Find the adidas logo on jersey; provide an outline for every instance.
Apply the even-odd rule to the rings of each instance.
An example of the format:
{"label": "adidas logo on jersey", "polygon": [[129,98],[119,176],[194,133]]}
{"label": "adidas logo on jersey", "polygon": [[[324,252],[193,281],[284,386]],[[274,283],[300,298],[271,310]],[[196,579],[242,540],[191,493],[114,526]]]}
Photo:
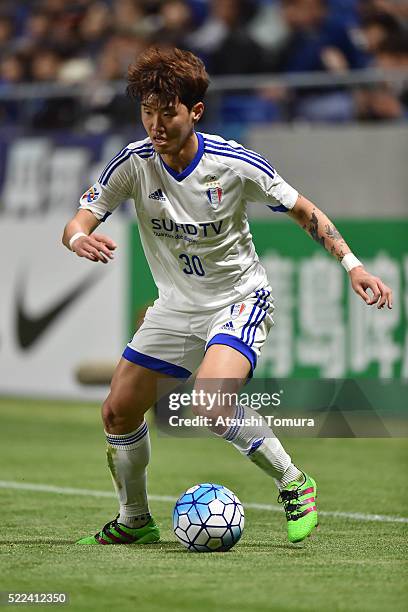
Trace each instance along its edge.
{"label": "adidas logo on jersey", "polygon": [[166,201],[166,198],[161,189],[157,189],[148,196],[150,200],[151,199],[162,201]]}
{"label": "adidas logo on jersey", "polygon": [[227,329],[225,330],[235,331],[235,329],[233,325],[232,321],[230,321],[221,326],[221,329]]}

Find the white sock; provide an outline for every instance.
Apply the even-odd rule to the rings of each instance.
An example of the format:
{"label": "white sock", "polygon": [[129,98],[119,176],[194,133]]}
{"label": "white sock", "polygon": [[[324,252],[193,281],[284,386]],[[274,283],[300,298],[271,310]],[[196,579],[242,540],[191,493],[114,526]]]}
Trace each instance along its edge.
{"label": "white sock", "polygon": [[280,489],[284,487],[290,482],[297,479],[302,476],[302,472],[292,463],[291,458],[285,450],[282,445],[261,415],[249,407],[245,407],[238,404],[233,418],[239,421],[250,419],[257,424],[249,425],[234,425],[228,428],[222,437],[233,444],[242,454],[246,456],[266,473],[275,479],[275,482]]}
{"label": "white sock", "polygon": [[111,473],[114,486],[120,505],[120,515],[118,521],[129,527],[140,527],[146,524],[150,518],[146,487],[146,470],[150,457],[150,440],[147,424],[144,420],[138,429],[127,434],[119,435],[106,432],[108,465]]}

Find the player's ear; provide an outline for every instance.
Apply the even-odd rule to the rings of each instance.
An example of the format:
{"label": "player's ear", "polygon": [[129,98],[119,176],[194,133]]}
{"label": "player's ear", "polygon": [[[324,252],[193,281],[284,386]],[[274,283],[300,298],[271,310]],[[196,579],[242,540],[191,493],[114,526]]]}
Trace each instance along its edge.
{"label": "player's ear", "polygon": [[197,123],[201,118],[203,114],[204,110],[204,103],[202,102],[197,102],[192,108],[191,113],[192,111],[192,116],[194,123]]}

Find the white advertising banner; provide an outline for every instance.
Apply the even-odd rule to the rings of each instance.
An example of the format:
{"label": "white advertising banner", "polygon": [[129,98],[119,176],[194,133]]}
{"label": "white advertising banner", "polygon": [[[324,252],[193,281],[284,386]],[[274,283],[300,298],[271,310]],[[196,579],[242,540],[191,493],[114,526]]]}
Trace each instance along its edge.
{"label": "white advertising banner", "polygon": [[0,218],[0,242],[2,249],[2,258],[0,262],[0,395],[43,396],[80,399],[100,399],[106,395],[106,387],[85,387],[77,382],[76,373],[79,364],[90,362],[117,362],[127,340],[126,328],[127,312],[127,239],[126,224],[119,219],[113,219],[99,229],[113,238],[118,245],[114,260],[105,265],[77,257],[62,245],[61,236],[67,217],[60,215],[37,218]]}

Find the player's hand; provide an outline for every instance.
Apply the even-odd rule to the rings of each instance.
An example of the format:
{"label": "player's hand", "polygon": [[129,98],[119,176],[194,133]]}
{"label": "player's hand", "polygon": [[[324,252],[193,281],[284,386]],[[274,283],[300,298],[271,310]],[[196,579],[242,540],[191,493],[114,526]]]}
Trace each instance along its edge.
{"label": "player's hand", "polygon": [[[355,292],[364,300],[367,305],[377,304],[377,308],[382,309],[386,303],[388,308],[392,309],[392,290],[382,282],[380,278],[374,276],[365,270],[363,266],[357,266],[350,271],[349,274],[352,286]],[[372,298],[367,291],[368,288],[372,293]]]}
{"label": "player's hand", "polygon": [[117,246],[112,239],[102,234],[92,234],[88,236],[81,236],[73,242],[72,249],[79,257],[84,257],[92,261],[96,262],[100,261],[106,264],[110,260],[114,258],[113,252]]}

